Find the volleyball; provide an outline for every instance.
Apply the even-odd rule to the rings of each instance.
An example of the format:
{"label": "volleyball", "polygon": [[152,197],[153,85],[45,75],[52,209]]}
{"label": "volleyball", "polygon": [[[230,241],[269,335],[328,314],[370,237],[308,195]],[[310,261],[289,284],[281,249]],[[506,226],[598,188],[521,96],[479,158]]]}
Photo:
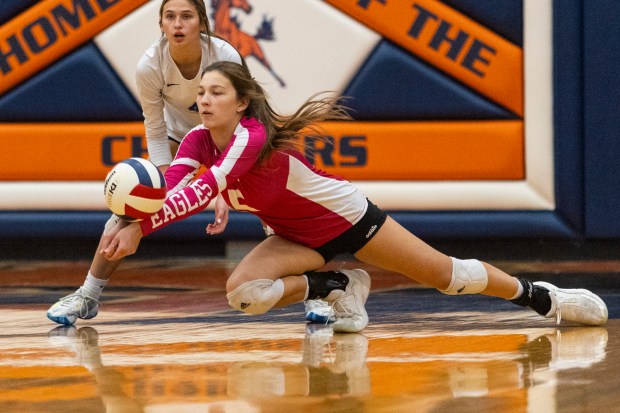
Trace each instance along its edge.
{"label": "volleyball", "polygon": [[157,167],[149,161],[141,158],[134,157],[120,162],[113,167],[106,176],[104,187],[104,194],[107,207],[115,214],[125,220],[134,222],[143,220],[161,209],[166,197],[166,185],[164,177]]}

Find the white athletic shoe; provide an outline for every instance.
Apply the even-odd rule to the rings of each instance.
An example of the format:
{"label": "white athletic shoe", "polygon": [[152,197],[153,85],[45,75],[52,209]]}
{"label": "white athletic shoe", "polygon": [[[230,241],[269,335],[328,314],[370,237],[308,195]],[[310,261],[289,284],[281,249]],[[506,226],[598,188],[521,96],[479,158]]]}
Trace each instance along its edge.
{"label": "white athletic shoe", "polygon": [[51,306],[47,313],[47,317],[51,320],[60,324],[69,325],[74,324],[77,318],[84,319],[90,319],[95,317],[98,313],[99,302],[83,293],[81,288],[77,290],[77,291],[62,298],[57,302]]}
{"label": "white athletic shoe", "polygon": [[368,325],[368,316],[365,308],[365,304],[369,294],[371,281],[369,275],[366,271],[359,269],[353,270],[339,270],[343,273],[350,279],[345,291],[339,290],[333,291],[324,299],[332,305],[336,320],[333,325],[333,332],[352,333],[360,332]]}
{"label": "white athletic shoe", "polygon": [[562,289],[546,282],[533,282],[533,284],[547,289],[551,298],[552,306],[550,312],[544,316],[548,318],[555,316],[558,325],[562,319],[588,325],[602,325],[606,323],[608,318],[608,310],[605,304],[600,297],[588,290],[584,289]]}
{"label": "white athletic shoe", "polygon": [[314,323],[325,324],[332,323],[335,321],[335,317],[333,313],[332,308],[328,303],[319,299],[314,300],[307,300],[303,303],[305,304],[306,320]]}

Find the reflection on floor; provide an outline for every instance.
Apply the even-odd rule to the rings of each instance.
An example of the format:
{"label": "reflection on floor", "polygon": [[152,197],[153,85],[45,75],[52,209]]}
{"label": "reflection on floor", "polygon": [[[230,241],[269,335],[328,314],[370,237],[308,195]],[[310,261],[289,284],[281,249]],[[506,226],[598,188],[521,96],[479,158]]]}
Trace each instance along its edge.
{"label": "reflection on floor", "polygon": [[[107,288],[99,316],[71,327],[58,326],[46,319],[45,311],[57,298],[75,289],[83,278],[88,262],[0,262],[0,412],[297,412],[481,412],[614,412],[620,401],[616,391],[620,386],[620,284],[614,282],[612,273],[620,268],[617,262],[513,263],[502,263],[513,272],[567,284],[583,284],[601,295],[610,308],[610,322],[602,328],[561,324],[501,300],[481,296],[449,297],[401,278],[369,267],[374,287],[367,304],[371,324],[360,334],[334,334],[330,325],[305,324],[301,303],[258,316],[246,316],[228,308],[223,295],[224,283],[235,263],[224,259],[203,260],[181,259],[144,262],[127,261]],[[332,264],[341,267],[359,265],[345,260]],[[589,272],[587,279],[570,274]]]}

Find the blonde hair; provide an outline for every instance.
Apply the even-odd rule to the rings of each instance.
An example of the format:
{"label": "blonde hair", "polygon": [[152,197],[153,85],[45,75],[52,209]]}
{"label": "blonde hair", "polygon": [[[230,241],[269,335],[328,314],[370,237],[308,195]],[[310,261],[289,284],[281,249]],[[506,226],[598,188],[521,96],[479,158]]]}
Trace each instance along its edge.
{"label": "blonde hair", "polygon": [[259,157],[259,162],[264,162],[274,150],[299,149],[298,139],[301,131],[312,132],[321,137],[325,137],[325,131],[316,123],[328,120],[350,120],[351,116],[347,112],[348,108],[340,103],[343,97],[323,92],[315,93],[301,105],[294,114],[287,116],[277,113],[269,104],[267,94],[260,84],[252,77],[246,66],[227,61],[219,61],[208,66],[203,73],[215,71],[219,72],[231,82],[239,99],[247,99],[249,103],[244,115],[258,119],[266,128],[267,142]]}

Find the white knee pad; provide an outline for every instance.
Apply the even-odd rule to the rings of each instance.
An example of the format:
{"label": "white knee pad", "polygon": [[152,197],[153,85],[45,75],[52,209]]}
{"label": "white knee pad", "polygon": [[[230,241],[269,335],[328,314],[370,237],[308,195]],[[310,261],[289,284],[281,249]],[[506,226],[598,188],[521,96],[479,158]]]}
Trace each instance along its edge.
{"label": "white knee pad", "polygon": [[452,277],[451,282],[448,288],[444,290],[439,290],[443,293],[449,295],[472,294],[480,293],[486,288],[488,281],[488,275],[486,270],[481,262],[475,259],[462,260],[451,257],[453,265],[452,270]]}
{"label": "white knee pad", "polygon": [[263,314],[272,308],[282,297],[284,293],[284,284],[281,279],[275,281],[266,279],[260,279],[243,283],[226,295],[231,307],[249,314]]}

